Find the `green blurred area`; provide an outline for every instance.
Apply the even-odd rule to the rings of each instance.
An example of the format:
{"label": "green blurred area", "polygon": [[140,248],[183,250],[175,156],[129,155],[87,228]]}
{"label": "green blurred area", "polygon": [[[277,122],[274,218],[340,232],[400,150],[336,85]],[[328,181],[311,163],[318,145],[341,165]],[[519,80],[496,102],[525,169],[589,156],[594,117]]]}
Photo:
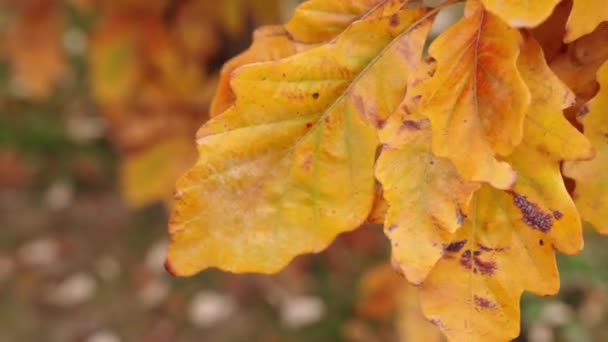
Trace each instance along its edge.
{"label": "green blurred area", "polygon": [[[90,91],[85,55],[70,54],[65,76],[48,98],[33,100],[23,97],[15,87],[7,59],[0,62],[0,341],[396,341],[397,333],[391,318],[371,320],[357,313],[359,278],[371,267],[388,261],[390,252],[380,227],[368,226],[341,237],[323,254],[298,258],[283,272],[275,276],[233,275],[211,270],[189,279],[173,279],[162,269],[162,254],[168,239],[166,231],[167,210],[160,204],[132,210],[121,199],[117,177],[118,159]],[[559,256],[562,290],[558,296],[542,298],[527,294],[522,301],[522,341],[608,341],[608,251],[605,240],[587,228],[585,251],[577,256]],[[95,15],[83,15],[66,5],[66,32],[81,32],[86,36],[96,19]],[[322,316],[302,325],[290,321],[288,311],[296,303],[313,306]],[[230,312],[213,320],[212,301],[231,306]],[[208,312],[200,307],[206,302]]]}

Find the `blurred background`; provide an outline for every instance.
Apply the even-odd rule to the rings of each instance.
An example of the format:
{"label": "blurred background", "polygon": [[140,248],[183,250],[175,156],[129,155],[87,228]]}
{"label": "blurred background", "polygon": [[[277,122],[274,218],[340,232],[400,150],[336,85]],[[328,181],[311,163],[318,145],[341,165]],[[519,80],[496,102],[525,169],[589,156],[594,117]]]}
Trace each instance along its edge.
{"label": "blurred background", "polygon": [[[390,248],[379,226],[370,225],[341,236],[325,253],[297,258],[285,271],[273,276],[233,275],[211,270],[189,279],[171,278],[162,267],[167,243],[166,223],[174,181],[195,159],[194,133],[205,120],[223,62],[248,47],[254,27],[286,22],[299,0],[0,0],[0,341],[353,341],[442,340],[434,329],[419,317],[415,291],[390,270]],[[608,341],[608,258],[607,241],[587,229],[586,251],[577,257],[559,257],[563,289],[558,297],[542,298],[526,295],[522,300],[522,341]]]}

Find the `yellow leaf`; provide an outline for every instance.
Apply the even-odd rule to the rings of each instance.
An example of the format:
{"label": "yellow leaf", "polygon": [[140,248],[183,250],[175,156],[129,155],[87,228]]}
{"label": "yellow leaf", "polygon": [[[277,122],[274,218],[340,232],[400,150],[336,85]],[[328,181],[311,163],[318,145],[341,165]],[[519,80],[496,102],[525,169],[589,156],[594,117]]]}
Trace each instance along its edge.
{"label": "yellow leaf", "polygon": [[554,8],[561,0],[482,0],[483,3],[487,10],[493,13],[513,27],[535,27],[537,26],[550,16]]}
{"label": "yellow leaf", "polygon": [[361,16],[367,9],[368,15],[375,11],[369,11],[372,6],[381,2],[381,0],[358,0],[348,3],[337,1],[313,0],[300,5],[295,11],[292,19],[283,26],[273,26],[261,27],[254,32],[252,45],[249,49],[224,64],[220,76],[220,81],[217,92],[211,106],[210,116],[214,117],[222,113],[234,103],[235,97],[230,85],[231,74],[241,66],[257,62],[275,61],[312,48],[333,38]]}
{"label": "yellow leaf", "polygon": [[568,45],[567,51],[555,58],[551,63],[551,67],[561,80],[566,83],[569,87],[577,96],[577,108],[585,104],[597,93],[598,89],[596,79],[596,75],[599,68],[608,58],[608,44],[604,44],[608,39],[608,23],[600,25],[598,29],[591,34],[583,37]]}
{"label": "yellow leaf", "polygon": [[605,0],[574,0],[571,14],[567,23],[567,28],[565,42],[571,42],[594,31],[601,22],[608,21],[608,6]]}
{"label": "yellow leaf", "polygon": [[415,76],[410,79],[405,101],[389,119],[381,133],[382,151],[377,163],[376,177],[382,184],[389,207],[384,224],[386,234],[392,242],[392,255],[395,262],[401,269],[408,280],[414,284],[420,284],[443,254],[445,248],[451,241],[452,235],[462,224],[468,212],[469,202],[473,194],[479,187],[476,183],[468,182],[462,179],[450,161],[434,156],[431,150],[431,129],[429,120],[418,112],[416,102],[420,95],[420,86],[434,71],[434,63],[428,59],[416,68]]}
{"label": "yellow leaf", "polygon": [[470,218],[458,232],[452,243],[446,249],[446,253],[420,288],[421,305],[425,316],[442,330],[449,340],[473,342],[478,341],[509,341],[519,334],[520,319],[519,314],[520,296],[524,289],[542,295],[556,294],[559,286],[559,278],[553,248],[540,230],[531,229],[524,223],[516,218],[519,212],[510,194],[485,185],[477,192],[473,201]]}
{"label": "yellow leaf", "polygon": [[218,88],[210,109],[210,116],[213,117],[222,113],[232,105],[234,105],[235,95],[231,88],[230,83],[232,73],[241,66],[257,62],[263,62],[277,60],[293,55],[298,52],[298,44],[292,41],[286,31],[282,26],[267,26],[258,29],[254,32],[252,45],[249,49],[225,63],[221,70]]}
{"label": "yellow leaf", "polygon": [[516,174],[507,163],[497,160],[496,155],[508,156],[522,139],[524,117],[530,101],[530,95],[516,68],[516,64],[521,38],[518,31],[509,27],[495,16],[485,11],[477,0],[469,0],[463,19],[438,37],[430,46],[429,54],[438,61],[435,75],[425,87],[421,105],[423,113],[431,119],[433,152],[438,156],[451,160],[464,178],[468,180],[486,182],[500,189],[510,188],[516,180]]}
{"label": "yellow leaf", "polygon": [[[532,213],[543,221],[532,224],[533,228],[547,231],[551,237],[553,245],[562,252],[569,254],[579,253],[583,245],[580,218],[565,187],[560,171],[560,162],[571,160],[586,160],[594,157],[593,145],[563,116],[561,111],[573,103],[574,95],[553,73],[546,64],[541,48],[535,40],[528,36],[518,63],[519,69],[532,94],[532,100],[529,112],[526,117],[524,142],[506,160],[515,168],[519,176],[513,191],[515,197],[524,200],[523,206],[531,205]],[[534,212],[538,210],[542,212],[539,216]]]}
{"label": "yellow leaf", "polygon": [[176,275],[190,275],[211,266],[234,272],[274,272],[285,266],[295,255],[323,250],[339,233],[354,229],[366,220],[374,199],[373,165],[378,142],[376,130],[395,108],[404,95],[409,68],[408,57],[424,47],[411,44],[422,41],[429,15],[425,9],[396,10],[388,0],[385,5],[372,10],[374,14],[352,24],[333,42],[280,61],[252,64],[242,67],[233,75],[232,86],[237,98],[235,105],[203,126],[198,133],[199,161],[177,184],[176,205],[171,217],[170,230],[172,241],[168,254],[167,268]]}
{"label": "yellow leaf", "polygon": [[[374,6],[378,5],[385,6],[386,1],[380,0],[359,0],[345,1],[312,0],[302,3],[296,10],[291,20],[284,26],[296,42],[308,43],[316,43],[333,39],[336,35],[344,31],[352,22],[356,20]],[[402,4],[407,1],[401,1]]]}
{"label": "yellow leaf", "polygon": [[421,292],[423,310],[426,316],[438,325],[450,339],[461,341],[505,341],[516,337],[519,332],[519,303],[521,293],[525,290],[541,295],[555,294],[560,286],[553,248],[572,255],[582,249],[582,229],[578,213],[565,187],[560,171],[560,162],[564,160],[586,159],[593,156],[593,150],[589,143],[563,116],[561,110],[572,102],[573,96],[546,65],[540,46],[528,35],[518,62],[518,67],[533,96],[526,118],[523,143],[507,159],[518,173],[517,183],[511,191],[504,191],[485,186],[476,193],[470,216],[447,248],[445,254],[423,284]]}
{"label": "yellow leaf", "polygon": [[415,342],[419,341],[424,342],[440,342],[446,340],[439,329],[425,318],[420,307],[419,289],[407,283],[402,287],[402,293],[399,299],[397,319],[397,328],[400,341],[409,342],[407,341]]}
{"label": "yellow leaf", "polygon": [[191,166],[195,159],[195,152],[190,139],[186,137],[176,137],[155,144],[138,153],[130,154],[120,164],[120,179],[123,196],[130,206],[139,207],[170,198],[176,179],[180,176]]}
{"label": "yellow leaf", "polygon": [[583,219],[593,225],[597,231],[603,234],[608,234],[608,183],[606,179],[608,172],[608,62],[605,62],[596,75],[600,84],[600,91],[588,105],[586,109],[587,113],[583,113],[579,119],[584,127],[585,136],[593,143],[597,153],[595,159],[590,161],[565,163],[564,174],[576,181],[574,196],[577,207]]}

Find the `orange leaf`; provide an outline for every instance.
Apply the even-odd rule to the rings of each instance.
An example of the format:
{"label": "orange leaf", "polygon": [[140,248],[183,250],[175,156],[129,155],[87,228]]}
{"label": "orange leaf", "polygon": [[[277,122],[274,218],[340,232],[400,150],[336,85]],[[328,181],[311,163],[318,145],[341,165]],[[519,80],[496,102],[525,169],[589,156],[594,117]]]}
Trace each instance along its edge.
{"label": "orange leaf", "polygon": [[450,159],[466,180],[486,182],[500,189],[510,188],[516,180],[516,174],[507,163],[497,160],[496,155],[508,156],[522,140],[524,116],[530,102],[530,95],[515,66],[521,42],[520,34],[493,15],[485,11],[477,0],[469,0],[464,18],[438,37],[430,46],[429,54],[437,60],[437,70],[422,95],[421,111],[431,119],[432,128],[433,152],[438,156]]}
{"label": "orange leaf", "polygon": [[584,127],[585,135],[593,144],[597,152],[596,158],[590,161],[574,162],[565,163],[564,174],[576,181],[574,196],[576,204],[584,220],[592,224],[597,231],[603,234],[608,234],[608,183],[605,178],[608,173],[608,74],[608,62],[605,62],[598,72],[597,77],[600,84],[600,91],[587,106],[579,118]]}

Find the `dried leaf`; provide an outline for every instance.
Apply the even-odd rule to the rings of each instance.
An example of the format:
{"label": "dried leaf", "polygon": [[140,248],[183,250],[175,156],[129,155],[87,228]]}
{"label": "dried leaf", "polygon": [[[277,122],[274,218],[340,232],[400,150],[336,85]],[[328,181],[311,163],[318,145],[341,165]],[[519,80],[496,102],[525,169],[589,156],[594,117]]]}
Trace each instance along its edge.
{"label": "dried leaf", "polygon": [[506,162],[497,160],[496,155],[508,156],[522,140],[524,117],[530,101],[530,95],[515,66],[521,40],[520,34],[493,15],[485,11],[477,0],[469,0],[463,19],[438,37],[430,46],[429,54],[437,60],[437,70],[432,80],[428,83],[422,96],[422,112],[429,117],[432,125],[433,153],[451,160],[464,178],[473,181],[487,182],[497,188],[504,189],[511,188],[517,176]]}
{"label": "dried leaf", "polygon": [[600,91],[587,106],[589,112],[583,114],[578,118],[584,127],[585,136],[593,143],[597,153],[595,159],[590,161],[574,162],[569,162],[564,165],[564,174],[577,182],[574,193],[574,199],[583,219],[593,225],[597,231],[603,234],[608,234],[608,185],[605,180],[608,172],[608,61],[602,65],[597,74],[600,85]]}
{"label": "dried leaf", "polygon": [[211,266],[234,272],[274,272],[283,267],[296,255],[323,250],[339,233],[353,229],[365,221],[371,209],[374,196],[373,164],[378,143],[375,131],[395,108],[404,94],[409,67],[407,61],[410,55],[420,53],[409,43],[420,41],[426,30],[420,28],[425,19],[426,9],[399,10],[390,0],[383,6],[372,8],[373,14],[352,24],[333,42],[286,59],[273,62],[252,64],[241,68],[233,75],[232,84],[237,99],[235,105],[203,126],[198,133],[199,161],[177,184],[176,204],[171,219],[172,244],[169,249],[167,267],[173,274],[190,275]]}

